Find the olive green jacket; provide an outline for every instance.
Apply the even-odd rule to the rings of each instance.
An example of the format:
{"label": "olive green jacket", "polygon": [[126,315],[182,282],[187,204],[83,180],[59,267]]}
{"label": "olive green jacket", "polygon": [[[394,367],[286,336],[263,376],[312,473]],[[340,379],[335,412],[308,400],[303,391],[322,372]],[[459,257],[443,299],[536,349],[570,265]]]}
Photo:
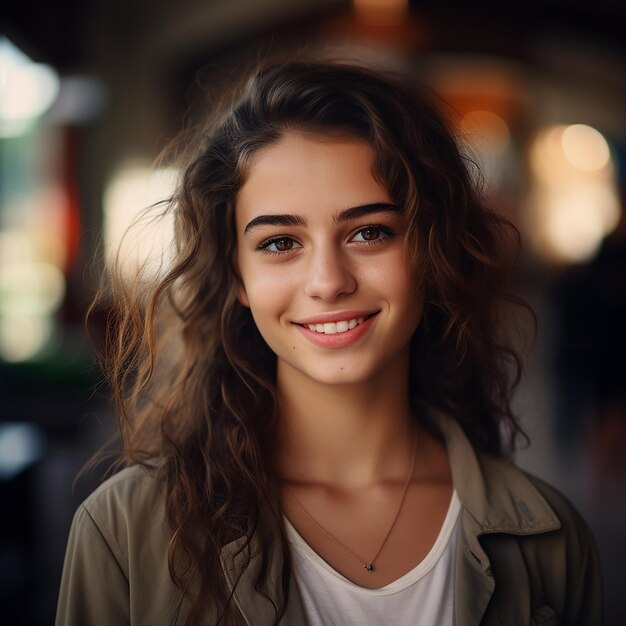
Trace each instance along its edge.
{"label": "olive green jacket", "polygon": [[[477,454],[455,421],[439,417],[439,427],[446,440],[454,484],[462,506],[457,542],[454,617],[455,626],[504,626],[557,624],[599,626],[602,622],[602,593],[597,553],[589,528],[565,498],[556,490],[505,461]],[[167,561],[168,532],[163,506],[163,487],[153,472],[139,467],[125,469],[104,483],[79,507],[73,522],[68,543],[56,619],[56,626],[150,626],[183,625],[190,608],[170,579]],[[266,595],[279,601],[283,556],[279,551],[272,556],[270,574],[265,594],[253,590],[260,559],[255,556],[235,587],[234,596],[240,624],[254,626],[274,624],[275,608]],[[223,547],[222,560],[225,578],[232,590],[243,556],[236,553],[244,538]],[[291,584],[286,610],[280,625],[306,626],[306,620],[296,584]],[[203,623],[212,624],[216,616],[210,609]]]}

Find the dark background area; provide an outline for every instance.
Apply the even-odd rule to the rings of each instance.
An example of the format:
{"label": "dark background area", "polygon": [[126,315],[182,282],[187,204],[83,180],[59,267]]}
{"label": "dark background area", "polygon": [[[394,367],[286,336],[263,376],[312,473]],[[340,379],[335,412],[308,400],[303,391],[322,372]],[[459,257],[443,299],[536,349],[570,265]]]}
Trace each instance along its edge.
{"label": "dark background area", "polygon": [[[599,544],[606,583],[607,625],[626,624],[621,568],[626,558],[626,407],[625,388],[626,230],[623,213],[626,166],[625,2],[543,1],[478,3],[418,1],[401,4],[399,9],[362,10],[361,3],[330,0],[187,0],[183,2],[99,0],[56,2],[6,2],[0,10],[0,33],[35,62],[49,65],[61,80],[57,98],[28,131],[18,136],[0,136],[0,385],[0,499],[0,621],[17,626],[52,623],[67,533],[75,507],[98,481],[97,469],[71,489],[78,470],[114,430],[114,417],[81,322],[95,288],[102,259],[95,261],[114,187],[130,171],[147,171],[163,147],[188,123],[201,119],[230,77],[263,58],[322,48],[344,57],[406,69],[440,93],[460,115],[478,110],[492,112],[507,124],[506,141],[496,125],[481,127],[488,138],[482,154],[491,198],[521,229],[525,242],[517,284],[539,315],[539,337],[529,348],[527,374],[515,400],[522,423],[533,443],[517,453],[517,463],[558,486],[588,518]],[[543,131],[570,124],[589,124],[607,139],[611,156],[604,183],[612,192],[617,217],[589,254],[568,258],[552,246],[544,231],[550,200],[545,186],[555,184],[537,171],[533,154]],[[13,246],[28,238],[32,223],[45,224],[59,219],[60,248],[55,280],[63,281],[58,302],[46,312],[47,338],[36,351],[21,350],[11,328],[21,328],[15,285],[8,288]],[[30,194],[35,183],[43,189],[41,198],[56,198],[53,209]],[[586,191],[572,186],[573,207]],[[595,195],[581,208],[594,213]]]}

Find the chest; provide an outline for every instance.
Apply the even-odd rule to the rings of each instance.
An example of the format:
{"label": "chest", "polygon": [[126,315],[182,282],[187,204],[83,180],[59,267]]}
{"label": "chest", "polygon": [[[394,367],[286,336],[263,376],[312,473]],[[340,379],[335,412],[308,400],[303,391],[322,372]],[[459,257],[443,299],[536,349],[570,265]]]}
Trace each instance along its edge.
{"label": "chest", "polygon": [[285,493],[283,499],[284,514],[306,544],[330,567],[348,580],[364,588],[377,589],[397,580],[422,562],[434,545],[440,533],[450,507],[452,488],[451,484],[411,485],[403,501],[400,486],[385,493],[363,494],[348,498],[323,492]]}

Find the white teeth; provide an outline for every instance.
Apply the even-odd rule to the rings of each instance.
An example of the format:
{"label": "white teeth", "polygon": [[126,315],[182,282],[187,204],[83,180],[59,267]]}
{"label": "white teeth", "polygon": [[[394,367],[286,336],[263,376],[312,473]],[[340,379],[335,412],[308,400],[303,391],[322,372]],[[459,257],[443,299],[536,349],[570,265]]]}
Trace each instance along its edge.
{"label": "white teeth", "polygon": [[320,333],[327,334],[336,334],[345,332],[354,328],[365,320],[365,317],[361,317],[335,323],[331,322],[322,324],[308,324],[307,327],[311,330]]}

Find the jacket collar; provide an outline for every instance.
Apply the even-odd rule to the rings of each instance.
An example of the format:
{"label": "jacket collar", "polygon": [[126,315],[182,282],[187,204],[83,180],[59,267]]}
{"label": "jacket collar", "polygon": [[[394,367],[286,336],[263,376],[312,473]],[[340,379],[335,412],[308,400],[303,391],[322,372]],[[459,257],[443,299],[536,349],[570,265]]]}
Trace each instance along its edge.
{"label": "jacket collar", "polygon": [[[226,582],[241,616],[237,624],[251,626],[274,625],[276,618],[283,606],[282,577],[283,573],[284,555],[279,542],[275,542],[275,547],[268,556],[268,575],[263,587],[256,587],[262,565],[260,533],[258,531],[247,545],[245,536],[238,539],[224,546],[221,551],[221,561]],[[306,625],[304,610],[296,582],[292,577],[290,581],[288,598],[280,625]],[[250,561],[246,568],[249,553]]]}
{"label": "jacket collar", "polygon": [[458,422],[439,414],[431,417],[445,439],[453,482],[462,506],[457,537],[456,559],[455,594],[454,601],[456,626],[475,626],[481,623],[495,588],[495,583],[489,558],[479,540],[479,536],[491,533],[526,535],[548,532],[560,528],[560,522],[551,508],[526,475],[513,465],[503,460],[476,454]]}
{"label": "jacket collar", "polygon": [[560,523],[555,513],[524,472],[512,464],[502,459],[477,454],[457,421],[437,413],[433,420],[445,439],[452,475],[453,483],[463,507],[475,521],[478,534],[493,533],[507,533],[519,535],[535,534],[560,529]]}

